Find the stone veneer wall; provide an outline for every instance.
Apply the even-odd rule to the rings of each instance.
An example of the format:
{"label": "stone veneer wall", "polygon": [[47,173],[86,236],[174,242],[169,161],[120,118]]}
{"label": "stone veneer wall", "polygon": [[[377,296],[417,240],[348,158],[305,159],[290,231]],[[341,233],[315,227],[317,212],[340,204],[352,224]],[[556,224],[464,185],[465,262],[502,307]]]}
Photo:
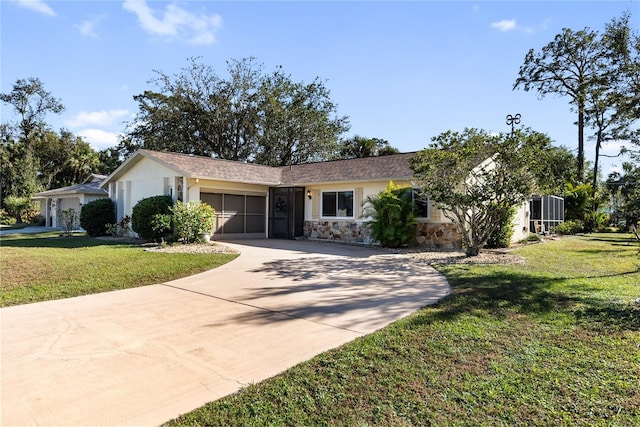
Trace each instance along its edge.
{"label": "stone veneer wall", "polygon": [[[329,221],[325,220],[315,221],[305,221],[304,234],[306,238],[325,240],[332,241],[355,244],[375,244],[376,242],[372,239],[368,226],[362,222],[343,220]],[[462,249],[462,238],[455,224],[445,223],[419,222],[416,232],[416,239],[414,245],[431,249]]]}

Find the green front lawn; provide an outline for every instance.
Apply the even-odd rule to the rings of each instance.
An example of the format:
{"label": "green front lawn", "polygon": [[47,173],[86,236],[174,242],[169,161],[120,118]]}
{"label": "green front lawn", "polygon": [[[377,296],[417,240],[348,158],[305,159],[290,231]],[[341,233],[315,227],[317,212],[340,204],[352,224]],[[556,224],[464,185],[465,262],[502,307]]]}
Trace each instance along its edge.
{"label": "green front lawn", "polygon": [[238,393],[216,401],[170,422],[174,426],[314,426],[333,425],[356,426],[481,425],[640,426],[640,302],[640,279],[638,249],[628,234],[601,234],[527,246],[516,251],[528,260],[524,265],[449,265],[437,267],[452,284],[452,294],[445,299],[381,330],[301,364],[272,379],[248,387]]}
{"label": "green front lawn", "polygon": [[238,255],[231,254],[196,254],[147,252],[139,245],[114,242],[79,236],[68,238],[59,238],[55,232],[41,234],[14,234],[2,236],[0,242],[1,275],[0,280],[0,307],[57,299],[160,283],[211,269],[230,261]]}

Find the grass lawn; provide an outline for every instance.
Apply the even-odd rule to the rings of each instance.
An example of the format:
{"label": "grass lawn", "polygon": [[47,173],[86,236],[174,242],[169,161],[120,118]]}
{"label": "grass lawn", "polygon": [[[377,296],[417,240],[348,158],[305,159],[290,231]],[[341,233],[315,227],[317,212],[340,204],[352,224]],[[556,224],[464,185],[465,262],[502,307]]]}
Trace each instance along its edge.
{"label": "grass lawn", "polygon": [[0,244],[1,275],[0,280],[0,307],[57,299],[153,284],[171,280],[211,269],[230,261],[238,255],[231,254],[196,254],[145,252],[140,246],[77,236],[66,238],[58,237],[57,233],[43,233],[41,234],[10,234],[1,237]]}
{"label": "grass lawn", "polygon": [[437,267],[452,284],[452,294],[438,304],[428,307],[377,332],[320,355],[275,377],[214,402],[170,422],[171,426],[281,426],[324,426],[328,425],[367,426],[459,425],[640,426],[640,303],[640,279],[638,249],[628,234],[601,234],[527,246],[515,251],[527,259],[525,265],[442,265]]}

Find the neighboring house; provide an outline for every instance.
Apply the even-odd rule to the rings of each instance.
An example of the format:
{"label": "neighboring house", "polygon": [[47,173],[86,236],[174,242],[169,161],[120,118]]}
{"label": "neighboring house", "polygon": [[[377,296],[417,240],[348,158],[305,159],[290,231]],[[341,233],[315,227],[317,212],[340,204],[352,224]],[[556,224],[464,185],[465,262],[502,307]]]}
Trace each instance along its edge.
{"label": "neighboring house", "polygon": [[108,192],[101,188],[100,184],[108,177],[104,175],[92,174],[83,183],[71,186],[54,189],[34,194],[32,200],[39,202],[41,215],[45,218],[45,227],[61,227],[62,225],[59,215],[60,211],[72,208],[79,214],[82,206],[85,204],[98,199],[109,197]]}

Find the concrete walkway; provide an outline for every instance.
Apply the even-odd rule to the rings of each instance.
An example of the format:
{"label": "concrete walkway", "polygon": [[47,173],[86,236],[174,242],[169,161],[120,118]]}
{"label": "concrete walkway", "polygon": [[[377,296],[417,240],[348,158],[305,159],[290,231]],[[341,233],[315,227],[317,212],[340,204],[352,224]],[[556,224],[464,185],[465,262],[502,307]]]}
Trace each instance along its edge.
{"label": "concrete walkway", "polygon": [[262,240],[228,244],[241,252],[241,256],[222,267],[189,277],[158,285],[1,309],[1,426],[46,425],[159,425],[185,412],[279,373],[318,354],[376,330],[445,296],[450,291],[446,280],[430,267],[411,263],[404,257],[364,248],[309,242]]}

